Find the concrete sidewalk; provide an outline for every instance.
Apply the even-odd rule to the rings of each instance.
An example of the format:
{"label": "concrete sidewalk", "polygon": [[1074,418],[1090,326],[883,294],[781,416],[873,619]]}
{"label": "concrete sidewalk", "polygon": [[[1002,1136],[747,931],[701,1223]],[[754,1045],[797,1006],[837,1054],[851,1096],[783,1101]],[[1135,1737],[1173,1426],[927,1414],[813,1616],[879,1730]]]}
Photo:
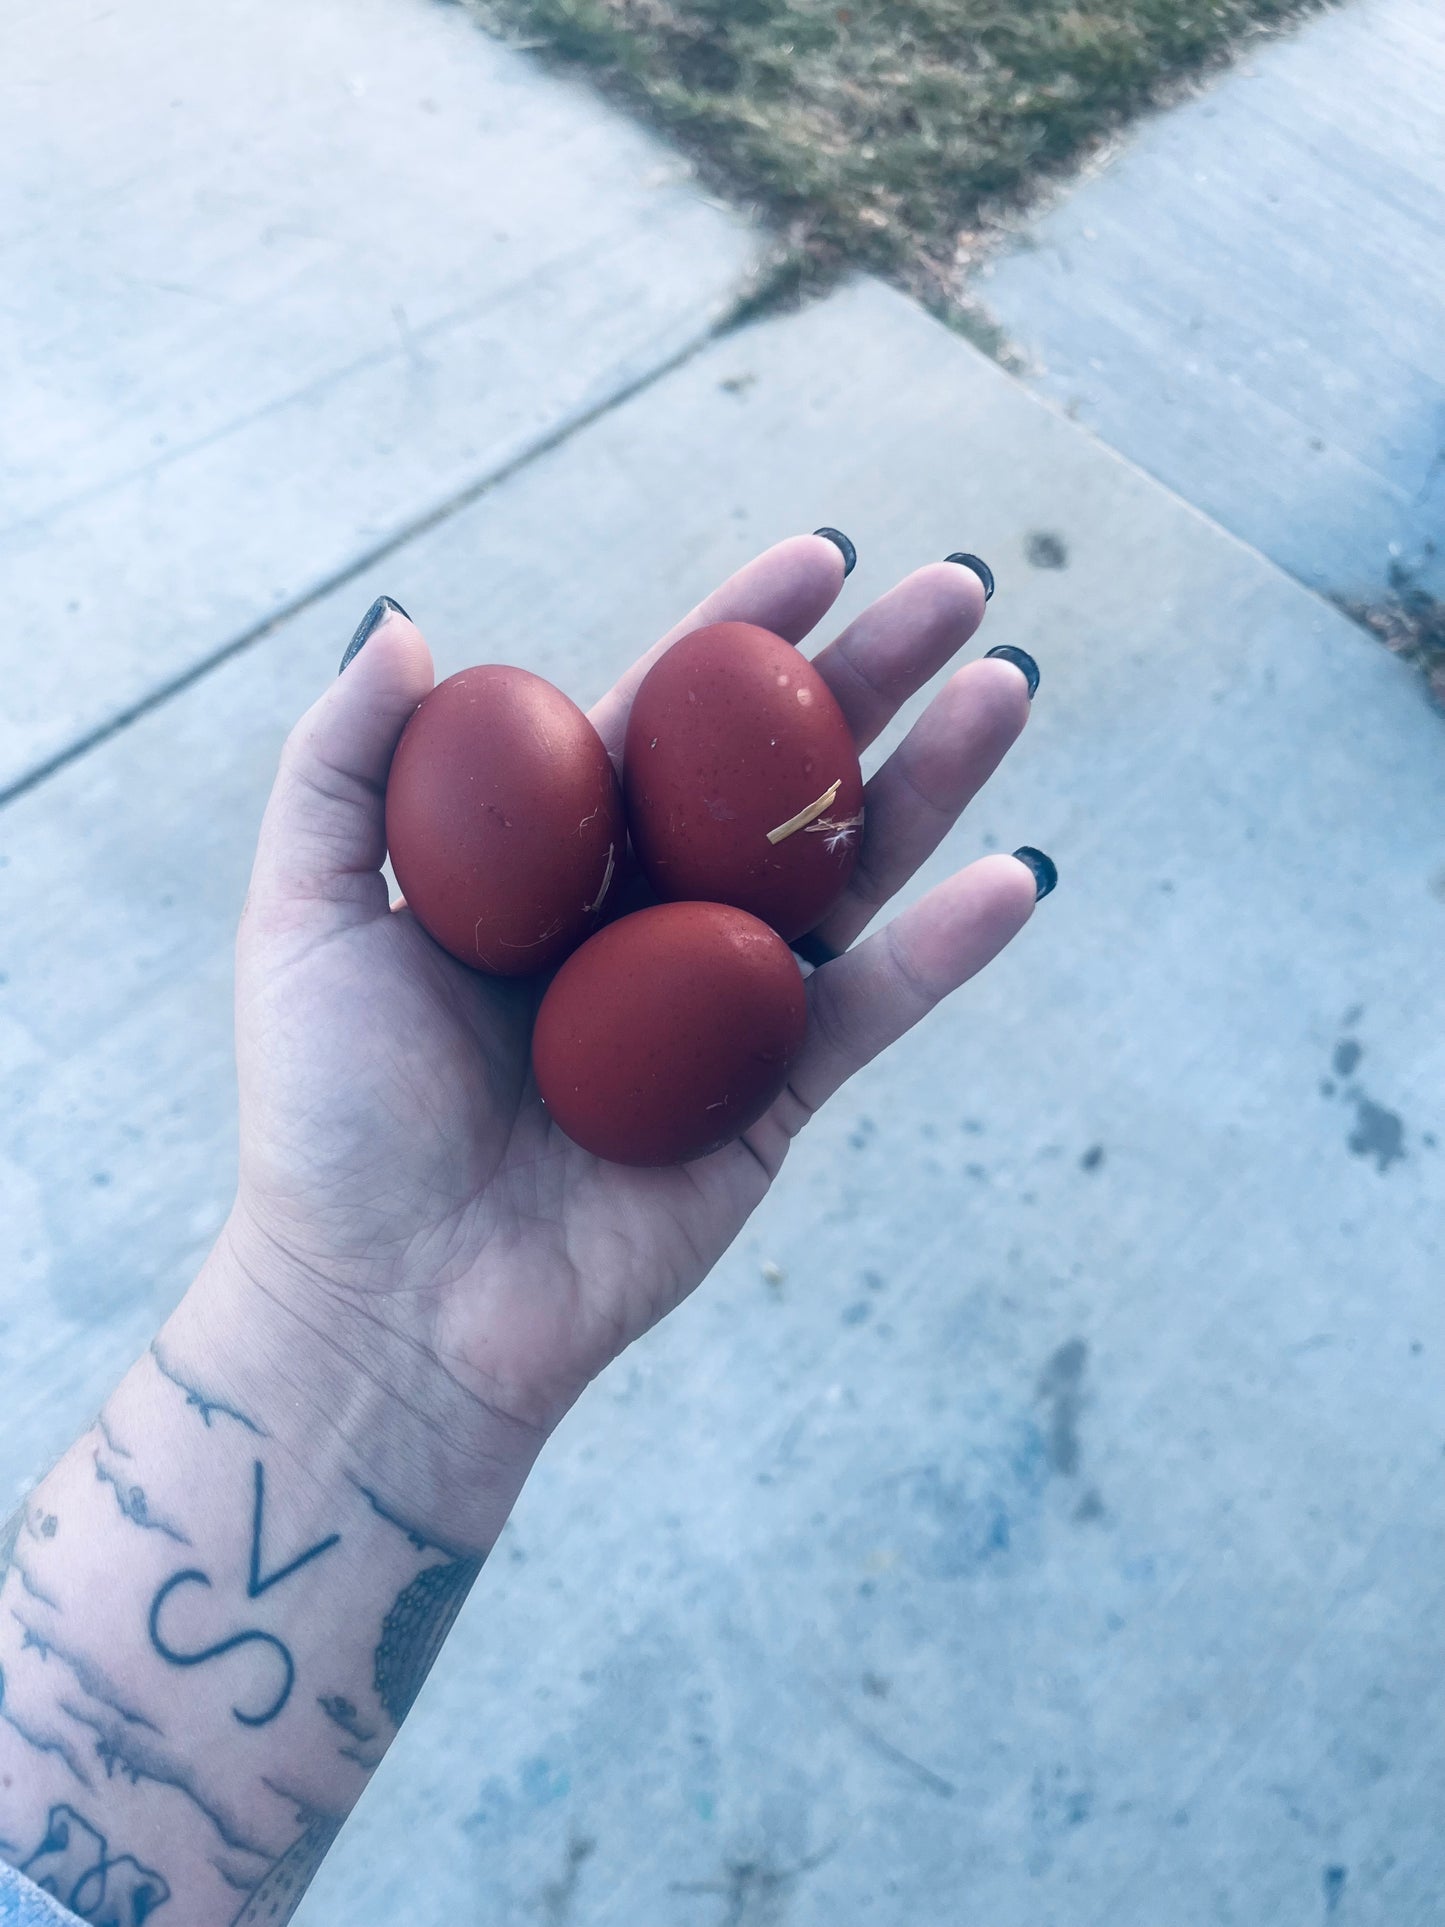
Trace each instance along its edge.
{"label": "concrete sidewalk", "polygon": [[[701,1294],[594,1386],[548,1451],[417,1708],[297,1919],[375,1927],[539,1922],[577,1927],[881,1927],[966,1920],[1007,1927],[1264,1922],[1428,1927],[1445,1887],[1440,1453],[1445,1434],[1439,1268],[1445,1052],[1437,983],[1445,916],[1442,729],[1410,675],[1329,607],[890,291],[859,281],[815,308],[722,335],[633,393],[484,489],[463,483],[454,509],[335,588],[305,575],[295,530],[258,519],[247,540],[295,555],[297,611],[194,680],[126,723],[102,627],[79,657],[111,732],[54,772],[0,809],[0,1194],[12,1258],[0,1290],[0,1455],[15,1490],[75,1433],[190,1277],[228,1202],[234,1159],[229,947],[279,742],[379,590],[413,610],[446,671],[488,655],[527,663],[585,700],[716,577],[783,532],[835,522],[861,549],[840,618],[917,562],[969,547],[998,572],[986,636],[1033,650],[1044,677],[1026,742],[917,885],[981,850],[1035,841],[1058,858],[1064,880],[1012,954],[839,1099],[795,1149],[783,1182]],[[475,114],[607,130],[594,107],[484,43]],[[734,288],[755,246],[743,228],[667,188],[697,254],[673,258],[674,287]],[[147,608],[164,599],[167,556],[219,554],[214,494],[173,497],[158,544],[132,561]],[[397,188],[395,223],[447,258],[454,216],[440,155]],[[463,59],[456,15],[399,3],[376,11],[420,62]],[[439,423],[464,406],[472,360],[463,351],[430,391]],[[301,140],[311,100],[269,106],[268,144]],[[234,153],[264,227],[265,157]],[[163,408],[182,409],[187,385],[149,366]],[[75,554],[59,534],[48,573],[61,586]],[[663,156],[614,129],[645,175]],[[433,500],[415,473],[400,518]]]}
{"label": "concrete sidewalk", "polygon": [[1445,598],[1445,111],[1445,33],[1437,0],[1354,0],[1255,50],[1219,82],[1129,134],[1109,164],[1071,191],[980,279],[975,292],[1035,365],[1033,385],[1114,446],[1312,587],[1352,600],[1379,601],[1395,578]]}
{"label": "concrete sidewalk", "polygon": [[756,268],[764,244],[741,220],[699,200],[678,162],[579,90],[539,80],[457,11],[414,0],[222,0],[201,10],[174,0],[97,13],[77,0],[19,0],[0,83],[8,164],[0,174],[0,365],[6,370],[5,429],[0,441],[0,550],[10,617],[1,644],[0,793],[364,562],[705,338]]}

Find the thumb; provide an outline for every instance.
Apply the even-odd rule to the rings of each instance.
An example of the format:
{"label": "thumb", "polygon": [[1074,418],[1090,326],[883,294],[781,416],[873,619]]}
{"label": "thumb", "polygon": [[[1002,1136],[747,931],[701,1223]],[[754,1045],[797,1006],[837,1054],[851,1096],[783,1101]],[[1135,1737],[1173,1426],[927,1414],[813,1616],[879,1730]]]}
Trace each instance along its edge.
{"label": "thumb", "polygon": [[268,920],[278,913],[286,923],[348,921],[388,911],[388,896],[380,871],[385,855],[385,787],[392,756],[405,723],[435,682],[432,661],[425,641],[404,610],[389,597],[381,597],[366,614],[343,658],[341,673],[294,727],[283,748],[278,774],[263,818],[248,903]]}

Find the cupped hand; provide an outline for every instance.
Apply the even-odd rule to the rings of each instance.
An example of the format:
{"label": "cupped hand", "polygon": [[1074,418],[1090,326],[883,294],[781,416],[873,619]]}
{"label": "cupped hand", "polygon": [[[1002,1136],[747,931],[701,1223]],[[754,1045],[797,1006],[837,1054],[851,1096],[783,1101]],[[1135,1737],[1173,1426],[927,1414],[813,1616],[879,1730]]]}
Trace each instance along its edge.
{"label": "cupped hand", "polygon": [[[430,655],[416,626],[392,612],[290,735],[265,817],[238,943],[237,1014],[241,1101],[241,1184],[225,1238],[243,1276],[346,1370],[364,1373],[428,1441],[400,1454],[407,1465],[424,1456],[441,1482],[490,1450],[498,1425],[539,1440],[596,1372],[699,1284],[769,1189],[795,1136],[840,1086],[1000,951],[1028,919],[1037,896],[1034,871],[1013,856],[988,856],[959,871],[852,948],[855,939],[935,848],[1025,726],[1030,689],[1015,662],[985,658],[955,672],[867,786],[863,844],[853,880],[816,935],[834,957],[810,976],[808,1037],[782,1096],[740,1141],[694,1164],[648,1171],[605,1164],[573,1145],[549,1120],[528,1070],[537,984],[485,978],[440,951],[405,908],[391,908],[383,875],[385,778],[403,724],[434,682]],[[985,611],[980,576],[954,562],[921,568],[860,615],[815,657],[862,749],[975,632]],[[783,541],[731,577],[625,674],[591,713],[602,738],[619,758],[630,698],[654,654],[705,622],[751,620],[800,644],[829,611],[845,573],[839,548],[817,536]]]}

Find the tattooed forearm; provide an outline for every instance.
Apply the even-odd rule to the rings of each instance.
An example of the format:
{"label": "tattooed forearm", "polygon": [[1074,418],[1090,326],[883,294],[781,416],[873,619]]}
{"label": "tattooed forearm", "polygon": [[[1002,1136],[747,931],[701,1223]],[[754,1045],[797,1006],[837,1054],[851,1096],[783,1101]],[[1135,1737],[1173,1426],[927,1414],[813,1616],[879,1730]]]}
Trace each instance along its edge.
{"label": "tattooed forearm", "polygon": [[421,1532],[416,1526],[400,1517],[384,1505],[372,1489],[353,1478],[351,1482],[377,1517],[403,1534],[412,1546],[419,1551],[435,1550],[444,1553],[451,1561],[460,1559],[465,1556],[456,1548]]}
{"label": "tattooed forearm", "polygon": [[29,1597],[53,1610],[58,1610],[57,1601],[33,1577],[25,1564],[12,1552],[8,1569],[14,1572],[22,1589]]}
{"label": "tattooed forearm", "polygon": [[265,1495],[265,1476],[262,1461],[256,1460],[253,1467],[253,1514],[248,1597],[254,1599],[287,1579],[340,1542],[340,1533],[333,1532],[310,1546],[284,1565],[263,1577],[261,1548]]}
{"label": "tattooed forearm", "polygon": [[22,1629],[22,1651],[35,1650],[43,1663],[54,1657],[67,1669],[88,1697],[105,1707],[127,1724],[159,1732],[159,1727],[145,1715],[126,1704],[113,1684],[101,1669],[82,1654],[70,1650],[51,1635],[43,1635],[17,1611],[11,1616]]}
{"label": "tattooed forearm", "polygon": [[180,1668],[202,1666],[249,1647],[261,1647],[274,1653],[282,1668],[280,1682],[272,1697],[259,1710],[247,1712],[234,1705],[231,1710],[235,1721],[244,1726],[264,1726],[279,1715],[291,1695],[295,1677],[295,1664],[288,1646],[276,1636],[258,1629],[241,1630],[189,1652],[171,1645],[161,1632],[161,1615],[168,1599],[183,1586],[196,1585],[209,1590],[213,1584],[208,1574],[198,1569],[186,1569],[172,1575],[158,1590],[152,1602],[148,1622],[150,1644],[163,1660]]}
{"label": "tattooed forearm", "polygon": [[109,1779],[118,1773],[133,1786],[143,1781],[179,1792],[211,1826],[221,1842],[235,1852],[263,1860],[268,1858],[263,1842],[246,1830],[244,1823],[223,1801],[202,1791],[199,1773],[162,1737],[152,1738],[95,1709],[87,1710],[62,1701],[62,1710],[94,1735],[94,1752]]}
{"label": "tattooed forearm", "polygon": [[170,1898],[170,1889],[163,1877],[127,1854],[111,1857],[106,1836],[65,1803],[50,1807],[45,1833],[33,1852],[21,1862],[21,1871],[81,1919],[105,1927],[139,1927]]}
{"label": "tattooed forearm", "polygon": [[221,1416],[241,1425],[254,1435],[263,1438],[268,1436],[264,1428],[253,1419],[221,1398],[206,1394],[168,1362],[160,1346],[160,1340],[155,1340],[150,1347],[150,1354],[159,1372],[185,1394],[187,1406],[196,1410],[206,1427],[210,1429],[213,1416]]}
{"label": "tattooed forearm", "polygon": [[122,1515],[140,1528],[161,1533],[178,1544],[189,1547],[191,1541],[188,1535],[170,1521],[152,1514],[144,1489],[138,1484],[126,1482],[103,1458],[98,1448],[92,1455],[97,1480],[111,1488]]}
{"label": "tattooed forearm", "polygon": [[374,1657],[373,1675],[375,1690],[393,1724],[399,1727],[409,1711],[484,1561],[478,1559],[459,1559],[425,1567],[400,1593],[386,1615]]}
{"label": "tattooed forearm", "polygon": [[278,1858],[233,1919],[230,1927],[276,1927],[289,1920],[341,1828],[341,1818],[302,1810],[297,1816],[303,1830],[285,1853]]}
{"label": "tattooed forearm", "polygon": [[94,1784],[72,1748],[58,1735],[41,1733],[20,1717],[7,1702],[7,1683],[4,1671],[0,1668],[0,1721],[18,1736],[21,1741],[36,1754],[56,1757],[80,1784],[88,1788]]}
{"label": "tattooed forearm", "polygon": [[[231,1709],[236,1722],[246,1726],[264,1726],[278,1716],[290,1698],[295,1679],[295,1663],[288,1645],[274,1634],[257,1628],[242,1628],[188,1651],[175,1645],[161,1630],[161,1615],[170,1597],[183,1587],[198,1586],[209,1591],[214,1584],[210,1575],[200,1568],[186,1568],[171,1575],[156,1592],[149,1608],[148,1631],[151,1646],[169,1664],[183,1668],[205,1665],[248,1647],[269,1649],[279,1661],[283,1672],[272,1698],[256,1710]],[[333,1532],[269,1573],[263,1573],[262,1543],[265,1506],[265,1479],[263,1462],[256,1460],[253,1466],[253,1508],[247,1598],[252,1601],[285,1582],[340,1543],[340,1533]]]}
{"label": "tattooed forearm", "polygon": [[110,1428],[103,1411],[97,1415],[95,1425],[112,1457],[131,1459],[134,1456],[132,1452],[120,1444]]}
{"label": "tattooed forearm", "polygon": [[41,1876],[65,1906],[96,1927],[138,1927],[151,1912],[189,1927],[283,1927],[416,1696],[483,1562],[429,1489],[383,1480],[389,1442],[366,1441],[378,1467],[373,1487],[328,1414],[307,1413],[242,1392],[221,1345],[193,1348],[164,1335],[0,1537],[0,1856]]}
{"label": "tattooed forearm", "polygon": [[341,1694],[318,1696],[318,1704],[329,1719],[356,1741],[365,1744],[376,1738],[376,1730],[363,1723],[354,1704]]}

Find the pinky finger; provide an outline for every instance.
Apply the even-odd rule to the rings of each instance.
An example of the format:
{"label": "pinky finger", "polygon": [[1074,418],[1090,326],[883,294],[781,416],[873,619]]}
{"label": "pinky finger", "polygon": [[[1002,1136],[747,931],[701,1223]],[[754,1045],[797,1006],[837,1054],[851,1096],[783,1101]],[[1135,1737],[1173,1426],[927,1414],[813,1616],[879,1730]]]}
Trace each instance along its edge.
{"label": "pinky finger", "polygon": [[817,970],[809,981],[810,1017],[808,1037],[780,1104],[780,1121],[791,1135],[850,1077],[904,1035],[946,997],[990,962],[1026,924],[1040,895],[1052,887],[1055,873],[1049,859],[1029,850],[1026,856],[988,855],[945,880],[860,945]]}

